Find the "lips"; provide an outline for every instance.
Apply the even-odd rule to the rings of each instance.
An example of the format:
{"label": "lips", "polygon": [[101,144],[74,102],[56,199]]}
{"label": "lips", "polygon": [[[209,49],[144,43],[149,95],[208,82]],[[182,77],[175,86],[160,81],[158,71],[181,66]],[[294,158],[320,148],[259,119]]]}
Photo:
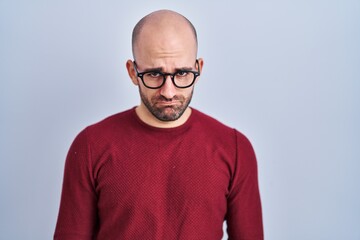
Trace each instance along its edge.
{"label": "lips", "polygon": [[180,100],[174,97],[175,98],[170,99],[166,99],[162,98],[157,99],[156,103],[163,106],[165,105],[166,106],[172,106],[177,105],[181,103]]}
{"label": "lips", "polygon": [[176,96],[170,99],[168,99],[162,96],[161,96],[154,98],[153,101],[157,107],[162,108],[170,108],[179,107],[183,104],[183,100],[182,97]]}
{"label": "lips", "polygon": [[156,103],[163,105],[175,105],[179,103],[179,101],[159,101]]}
{"label": "lips", "polygon": [[173,101],[171,102],[157,102],[157,105],[160,107],[171,108],[175,106],[178,106],[180,103],[178,101],[174,102]]}

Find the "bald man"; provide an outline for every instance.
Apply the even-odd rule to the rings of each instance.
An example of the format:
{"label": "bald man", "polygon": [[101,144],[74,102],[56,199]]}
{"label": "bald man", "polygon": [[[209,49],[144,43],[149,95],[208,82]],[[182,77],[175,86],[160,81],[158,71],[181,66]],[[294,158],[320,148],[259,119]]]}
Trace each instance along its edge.
{"label": "bald man", "polygon": [[203,59],[197,57],[197,37],[195,28],[186,18],[175,12],[164,10],[148,14],[134,27],[132,43],[133,59],[126,62],[126,67],[132,83],[138,87],[141,101],[138,106],[109,117],[84,129],[75,139],[69,150],[65,166],[61,203],[54,238],[60,240],[88,240],[92,239],[107,240],[119,239],[140,240],[166,239],[199,240],[220,240],[223,236],[222,225],[226,220],[229,239],[248,240],[263,240],[262,217],[258,183],[256,158],[252,146],[246,137],[238,131],[225,125],[193,108],[189,107],[195,85],[200,78],[203,66]]}

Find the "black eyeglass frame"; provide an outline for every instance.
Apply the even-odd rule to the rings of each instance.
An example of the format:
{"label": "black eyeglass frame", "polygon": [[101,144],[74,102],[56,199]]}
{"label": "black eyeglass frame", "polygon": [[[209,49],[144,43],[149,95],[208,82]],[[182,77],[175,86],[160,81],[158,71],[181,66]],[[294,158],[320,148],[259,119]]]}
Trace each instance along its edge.
{"label": "black eyeglass frame", "polygon": [[[137,74],[137,77],[139,77],[144,85],[146,87],[150,89],[158,89],[162,87],[165,83],[167,76],[170,76],[171,79],[173,84],[178,88],[184,89],[187,88],[191,87],[194,83],[197,77],[200,76],[200,71],[198,59],[197,58],[195,64],[197,65],[198,69],[197,71],[187,70],[179,70],[174,73],[166,73],[159,71],[149,70],[151,71],[138,72],[137,65],[135,61],[133,61],[135,70]],[[157,73],[163,76],[163,82],[157,87],[151,87],[147,85],[146,84],[143,78],[144,75],[148,73]],[[185,86],[178,86],[175,82],[175,75],[179,73],[180,72],[192,73],[194,74],[194,78],[192,82],[189,85]]]}

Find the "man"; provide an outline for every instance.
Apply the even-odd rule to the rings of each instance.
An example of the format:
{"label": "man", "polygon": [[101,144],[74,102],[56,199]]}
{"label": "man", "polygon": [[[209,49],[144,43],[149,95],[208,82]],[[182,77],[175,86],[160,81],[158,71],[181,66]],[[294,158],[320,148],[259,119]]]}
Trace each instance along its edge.
{"label": "man", "polygon": [[133,83],[138,86],[141,99],[140,106],[112,116],[83,130],[75,139],[67,156],[60,209],[54,239],[69,240],[97,239],[106,240],[118,239],[147,240],[157,239],[218,240],[223,236],[222,227],[225,219],[227,222],[229,239],[263,240],[261,208],[258,186],[256,159],[251,145],[245,136],[198,111],[189,107],[195,84],[199,79],[203,65],[203,59],[197,57],[197,38],[195,28],[186,18],[175,12],[161,9],[146,16],[134,27],[132,44],[134,61],[128,60],[125,66]]}

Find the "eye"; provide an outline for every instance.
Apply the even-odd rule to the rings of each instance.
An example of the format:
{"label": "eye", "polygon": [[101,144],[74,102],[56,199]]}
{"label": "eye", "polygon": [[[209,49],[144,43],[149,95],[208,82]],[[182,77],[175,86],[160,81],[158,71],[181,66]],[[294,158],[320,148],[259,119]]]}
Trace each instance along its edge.
{"label": "eye", "polygon": [[186,71],[179,71],[175,74],[180,77],[184,77],[188,75],[188,72]]}
{"label": "eye", "polygon": [[145,74],[147,75],[145,76],[153,78],[158,78],[162,76],[162,74],[158,72],[150,72]]}

